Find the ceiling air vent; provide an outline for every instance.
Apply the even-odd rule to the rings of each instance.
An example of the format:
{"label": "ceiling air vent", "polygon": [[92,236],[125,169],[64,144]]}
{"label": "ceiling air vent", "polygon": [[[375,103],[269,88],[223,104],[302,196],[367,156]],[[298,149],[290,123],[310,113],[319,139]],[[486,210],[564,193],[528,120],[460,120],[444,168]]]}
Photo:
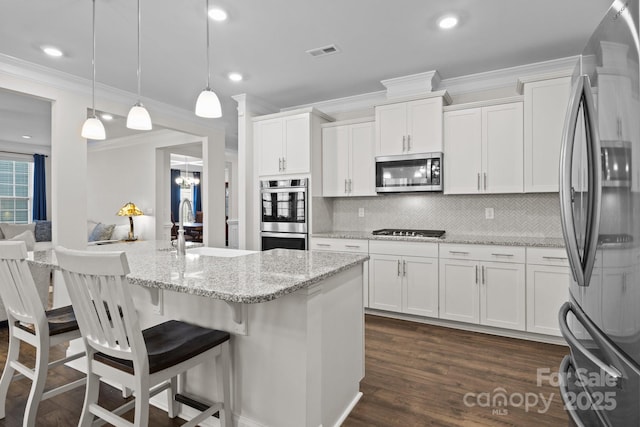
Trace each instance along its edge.
{"label": "ceiling air vent", "polygon": [[340,52],[338,48],[335,44],[331,44],[333,45],[330,45],[318,48],[311,49],[306,51],[306,53],[310,54],[311,56],[316,57],[325,56],[333,54]]}

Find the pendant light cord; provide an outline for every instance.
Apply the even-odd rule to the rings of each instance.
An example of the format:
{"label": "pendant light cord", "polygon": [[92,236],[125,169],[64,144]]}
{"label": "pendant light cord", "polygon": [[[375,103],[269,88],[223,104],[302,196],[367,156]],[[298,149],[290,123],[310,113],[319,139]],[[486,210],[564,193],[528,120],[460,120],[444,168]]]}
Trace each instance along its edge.
{"label": "pendant light cord", "polygon": [[210,67],[210,45],[209,22],[209,15],[208,17],[209,9],[209,0],[206,0],[206,11],[205,15],[206,19],[206,33],[207,41],[206,39],[207,55],[207,90],[210,90],[210,74],[211,76]]}
{"label": "pendant light cord", "polygon": [[95,93],[96,71],[95,57],[96,43],[96,23],[95,25],[96,19],[96,0],[93,0],[92,23],[93,28],[92,31],[93,40],[92,51],[92,65],[93,69],[92,72],[93,76],[92,81],[92,103],[93,117],[96,118],[95,107]]}
{"label": "pendant light cord", "polygon": [[140,38],[141,31],[140,26],[141,28],[141,17],[140,4],[140,0],[137,1],[138,25],[137,33],[138,43],[138,56],[137,79],[138,102],[140,102],[141,94],[141,62],[140,58],[141,44],[141,36]]}

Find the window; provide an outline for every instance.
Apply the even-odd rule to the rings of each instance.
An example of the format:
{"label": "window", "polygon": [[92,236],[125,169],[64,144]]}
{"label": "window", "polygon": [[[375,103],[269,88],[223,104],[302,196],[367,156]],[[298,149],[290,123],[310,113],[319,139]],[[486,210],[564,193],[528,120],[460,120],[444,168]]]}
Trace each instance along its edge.
{"label": "window", "polygon": [[0,160],[0,222],[17,223],[28,223],[30,218],[32,190],[31,189],[33,163],[26,161],[4,160]]}

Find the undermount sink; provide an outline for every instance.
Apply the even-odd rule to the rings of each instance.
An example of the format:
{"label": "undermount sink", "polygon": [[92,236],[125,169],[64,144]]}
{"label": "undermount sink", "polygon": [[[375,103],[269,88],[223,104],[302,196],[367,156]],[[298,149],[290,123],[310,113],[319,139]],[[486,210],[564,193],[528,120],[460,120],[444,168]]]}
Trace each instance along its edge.
{"label": "undermount sink", "polygon": [[251,254],[256,253],[256,251],[233,249],[210,247],[198,247],[196,248],[187,249],[187,254],[192,254],[205,256],[218,257],[232,257],[243,256]]}

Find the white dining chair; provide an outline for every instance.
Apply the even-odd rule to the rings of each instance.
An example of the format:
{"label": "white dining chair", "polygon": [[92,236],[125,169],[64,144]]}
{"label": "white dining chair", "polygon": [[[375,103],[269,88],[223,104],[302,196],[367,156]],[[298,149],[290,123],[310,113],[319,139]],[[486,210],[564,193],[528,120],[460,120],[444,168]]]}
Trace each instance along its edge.
{"label": "white dining chair", "polygon": [[[203,363],[216,359],[218,395],[223,401],[204,405],[192,405],[202,411],[184,426],[194,426],[219,411],[221,426],[228,427],[232,425],[230,405],[230,380],[229,333],[202,327],[176,320],[170,320],[142,331],[129,289],[130,285],[126,276],[130,272],[125,252],[100,252],[71,250],[57,247],[56,254],[78,321],[87,351],[87,388],[79,426],[87,427],[93,424],[95,416],[116,426],[148,427],[149,398],[168,389],[168,414],[171,419],[177,416],[180,402],[189,403],[178,389],[178,377],[191,368]],[[98,405],[100,377],[118,383],[132,390],[135,399],[112,411]],[[134,407],[135,411],[133,425],[119,416]]]}
{"label": "white dining chair", "polygon": [[[82,352],[49,363],[49,351],[51,347],[80,337],[80,332],[71,306],[45,311],[26,261],[27,253],[25,242],[1,241],[0,246],[0,292],[7,314],[9,342],[5,366],[0,382],[0,419],[4,419],[7,394],[12,381],[25,377],[31,380],[32,384],[27,402],[23,419],[23,426],[35,427],[37,413],[40,402],[77,387],[85,385],[85,377],[44,392],[48,370],[83,356]],[[21,341],[35,347],[36,354],[35,369],[30,369],[19,361]]]}

